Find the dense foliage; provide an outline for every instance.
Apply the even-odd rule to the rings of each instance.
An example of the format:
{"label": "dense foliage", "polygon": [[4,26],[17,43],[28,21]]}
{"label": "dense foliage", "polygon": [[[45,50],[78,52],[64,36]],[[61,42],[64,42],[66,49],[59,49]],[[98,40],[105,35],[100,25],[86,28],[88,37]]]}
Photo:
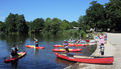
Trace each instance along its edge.
{"label": "dense foliage", "polygon": [[104,5],[99,4],[101,3],[97,3],[97,1],[93,1],[90,3],[91,5],[86,11],[86,15],[80,17],[78,22],[79,22],[81,26],[84,30],[87,29],[85,30],[92,28],[93,28],[97,31],[111,31],[115,32],[116,31],[121,32],[121,0],[109,0],[111,1],[107,3]]}

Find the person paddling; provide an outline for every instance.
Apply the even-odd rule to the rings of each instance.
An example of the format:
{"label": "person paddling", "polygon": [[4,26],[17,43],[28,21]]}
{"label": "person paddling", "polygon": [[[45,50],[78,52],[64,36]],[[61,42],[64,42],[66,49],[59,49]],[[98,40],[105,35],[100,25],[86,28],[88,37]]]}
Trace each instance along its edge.
{"label": "person paddling", "polygon": [[9,57],[14,58],[18,56],[17,50],[18,51],[19,50],[18,47],[14,46],[11,48],[11,56]]}
{"label": "person paddling", "polygon": [[68,45],[68,41],[65,41],[64,45],[63,43],[64,47],[63,48],[65,49],[65,53],[69,53]]}
{"label": "person paddling", "polygon": [[34,38],[35,42],[35,47],[38,47],[38,39]]}

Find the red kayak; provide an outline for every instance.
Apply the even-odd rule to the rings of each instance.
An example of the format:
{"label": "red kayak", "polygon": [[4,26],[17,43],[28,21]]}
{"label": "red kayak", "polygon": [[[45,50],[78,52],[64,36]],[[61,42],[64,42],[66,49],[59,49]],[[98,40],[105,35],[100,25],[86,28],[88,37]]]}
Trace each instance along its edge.
{"label": "red kayak", "polygon": [[[79,49],[69,49],[70,52],[77,52],[83,50],[81,48]],[[65,49],[54,49],[51,51],[53,51],[56,52],[54,51],[59,52],[65,52]]]}
{"label": "red kayak", "polygon": [[54,45],[54,47],[62,47],[62,45]]}
{"label": "red kayak", "polygon": [[66,54],[62,54],[56,53],[56,56],[63,59],[71,61],[79,62],[84,63],[91,63],[104,64],[112,64],[114,60],[113,56],[101,56],[103,57],[99,56],[87,56],[73,55],[74,56],[70,55],[70,56]]}
{"label": "red kayak", "polygon": [[89,46],[89,44],[77,44],[69,43],[68,46]]}
{"label": "red kayak", "polygon": [[13,58],[10,57],[6,59],[4,59],[4,62],[7,63],[18,60],[19,59],[26,55],[26,52],[19,52],[17,57]]}
{"label": "red kayak", "polygon": [[[77,47],[78,46],[89,46],[89,44],[76,44],[68,43],[69,48],[70,47],[75,46]],[[62,47],[62,45],[54,45],[54,47]]]}
{"label": "red kayak", "polygon": [[35,45],[26,45],[27,48],[33,48],[40,49],[44,49],[46,47],[39,47],[41,46],[35,47]]}

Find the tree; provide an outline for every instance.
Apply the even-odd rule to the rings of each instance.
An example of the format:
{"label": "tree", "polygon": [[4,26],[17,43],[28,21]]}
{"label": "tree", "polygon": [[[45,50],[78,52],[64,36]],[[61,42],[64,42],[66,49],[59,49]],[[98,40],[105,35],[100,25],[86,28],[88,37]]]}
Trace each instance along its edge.
{"label": "tree", "polygon": [[72,21],[71,24],[73,27],[79,27],[79,23],[75,21]]}
{"label": "tree", "polygon": [[12,14],[11,12],[6,19],[5,21],[6,25],[5,23],[6,27],[6,32],[9,33],[17,32],[22,33],[27,33],[28,32],[28,28],[26,24],[26,22],[24,18],[24,15]]}
{"label": "tree", "polygon": [[16,17],[16,28],[19,33],[28,33],[28,27],[25,20],[24,15],[20,15]]}
{"label": "tree", "polygon": [[38,18],[34,20],[31,24],[31,28],[33,32],[41,32],[39,31],[43,30],[44,26],[44,22],[45,23],[43,18]]}
{"label": "tree", "polygon": [[4,24],[1,20],[0,22],[0,32],[5,32],[5,22]]}
{"label": "tree", "polygon": [[5,21],[6,25],[6,32],[10,33],[11,32],[16,32],[17,31],[16,28],[16,16],[19,16],[17,14],[15,15],[11,13],[10,13],[6,19]]}
{"label": "tree", "polygon": [[89,24],[91,28],[97,28],[95,29],[99,28],[99,30],[102,26],[100,25],[103,24],[105,19],[104,16],[104,12],[105,14],[104,9],[103,5],[102,5],[98,3],[96,2],[98,1],[93,1],[90,3],[91,5],[86,11],[86,17],[88,21],[87,20],[88,24],[88,26]]}
{"label": "tree", "polygon": [[61,20],[57,18],[53,18],[51,21],[51,25],[50,23],[51,28],[51,32],[55,34],[59,31],[59,27],[62,22]]}
{"label": "tree", "polygon": [[108,27],[112,30],[121,31],[121,0],[110,0],[110,2],[105,5],[106,21],[108,23]]}
{"label": "tree", "polygon": [[44,31],[50,32],[51,30],[51,18],[47,18],[44,25],[45,26]]}
{"label": "tree", "polygon": [[60,30],[63,30],[61,31],[66,30],[68,30],[73,27],[71,25],[67,20],[63,20],[61,24],[60,25]]}
{"label": "tree", "polygon": [[[79,27],[81,27],[81,30],[85,31],[90,29],[90,26],[88,20],[89,22],[88,18],[89,19],[86,15],[84,16],[80,16],[79,21],[78,19]],[[91,22],[90,21],[90,23],[91,23]]]}

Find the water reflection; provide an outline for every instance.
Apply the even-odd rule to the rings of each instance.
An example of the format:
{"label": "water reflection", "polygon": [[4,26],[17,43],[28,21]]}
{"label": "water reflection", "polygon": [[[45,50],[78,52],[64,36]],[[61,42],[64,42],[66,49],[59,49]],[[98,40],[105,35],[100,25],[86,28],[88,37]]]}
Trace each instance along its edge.
{"label": "water reflection", "polygon": [[[65,35],[59,34],[54,35],[48,34],[49,35],[45,34],[46,35],[40,34],[31,34],[27,35],[0,35],[0,44],[2,44],[2,46],[0,46],[0,58],[1,58],[5,56],[9,56],[10,55],[9,50],[13,45],[17,45],[18,46],[20,51],[26,51],[27,53],[27,55],[19,60],[19,62],[14,63],[10,64],[6,64],[0,61],[0,69],[2,64],[4,68],[5,66],[6,68],[7,69],[15,69],[19,68],[20,69],[19,67],[22,67],[22,69],[28,69],[32,67],[36,69],[43,69],[41,68],[45,69],[48,68],[52,69],[53,68],[62,69],[66,66],[71,65],[69,64],[73,64],[73,62],[70,62],[62,59],[56,58],[55,52],[54,54],[52,51],[53,47],[54,49],[53,45],[58,44],[62,44],[63,42],[63,40],[71,38],[70,37],[70,35]],[[92,47],[94,46],[90,46],[86,47],[73,47],[76,48],[82,48],[82,51],[80,52],[71,52],[71,53],[79,55],[90,55],[94,50],[96,46]],[[25,45],[31,44],[29,45],[34,45],[34,41],[33,38],[36,37],[39,41],[39,45],[45,47],[45,49],[41,50],[40,49],[26,48]],[[73,37],[74,39],[74,36]],[[10,65],[12,66],[9,66]]]}
{"label": "water reflection", "polygon": [[12,69],[17,69],[18,64],[18,60],[17,60],[13,62],[11,62]]}
{"label": "water reflection", "polygon": [[34,56],[37,56],[39,53],[39,49],[34,49]]}
{"label": "water reflection", "polygon": [[7,35],[3,34],[5,35],[0,35],[0,40],[6,40],[6,41],[9,47],[10,46],[19,46],[24,45],[25,41],[27,37],[27,35],[15,34],[11,35]]}

